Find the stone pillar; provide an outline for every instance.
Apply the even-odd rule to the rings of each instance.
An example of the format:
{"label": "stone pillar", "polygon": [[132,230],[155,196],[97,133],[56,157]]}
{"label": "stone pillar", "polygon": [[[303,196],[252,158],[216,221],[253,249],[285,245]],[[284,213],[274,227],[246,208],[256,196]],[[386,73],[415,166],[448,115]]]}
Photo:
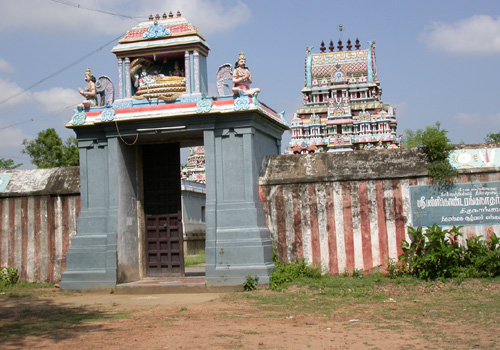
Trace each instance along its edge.
{"label": "stone pillar", "polygon": [[260,283],[268,283],[270,274],[274,268],[272,257],[272,244],[269,231],[266,226],[262,207],[258,193],[258,179],[262,161],[265,156],[278,154],[278,142],[283,131],[271,123],[263,122],[261,117],[255,113],[250,112],[246,114],[230,115],[224,123],[215,122],[214,130],[204,130],[205,158],[205,165],[207,184],[206,209],[206,280],[208,285],[242,285],[246,279],[246,275],[258,275]]}
{"label": "stone pillar", "polygon": [[135,164],[135,149],[121,144],[118,138],[106,136],[97,132],[90,137],[86,136],[85,141],[78,135],[80,154],[80,166],[81,210],[77,223],[77,235],[72,238],[70,248],[66,256],[67,266],[66,271],[62,274],[61,289],[77,289],[114,288],[117,282],[125,282],[139,279],[139,266],[137,224],[137,192]]}
{"label": "stone pillar", "polygon": [[122,58],[118,58],[118,98],[120,99],[124,97],[124,93],[123,95],[124,90],[123,77],[124,76],[123,73],[124,68],[123,65],[123,60]]}
{"label": "stone pillar", "polygon": [[125,59],[125,73],[124,71],[125,77],[125,97],[127,98],[131,98],[132,94],[131,89],[131,85],[130,60],[127,56]]}
{"label": "stone pillar", "polygon": [[71,239],[71,246],[66,256],[67,268],[62,275],[61,288],[70,289],[113,288],[116,283],[116,216],[117,212],[115,179],[110,179],[110,165],[115,157],[110,149],[114,147],[109,144],[107,138],[96,136],[86,140],[79,140],[80,161],[81,210],[77,222],[77,235]]}
{"label": "stone pillar", "polygon": [[200,92],[200,69],[199,56],[199,52],[196,50],[194,50],[193,55],[193,62],[194,86],[193,93],[199,94]]}
{"label": "stone pillar", "polygon": [[190,94],[192,93],[191,80],[191,73],[190,60],[190,56],[189,51],[185,51],[185,58],[184,56],[185,62],[184,68],[185,72],[186,94]]}

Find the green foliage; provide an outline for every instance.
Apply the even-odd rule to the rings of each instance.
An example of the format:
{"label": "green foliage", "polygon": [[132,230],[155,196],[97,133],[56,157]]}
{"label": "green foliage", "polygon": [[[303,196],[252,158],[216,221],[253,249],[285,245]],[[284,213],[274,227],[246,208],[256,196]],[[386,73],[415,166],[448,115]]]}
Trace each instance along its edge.
{"label": "green foliage", "polygon": [[243,285],[244,290],[247,291],[252,291],[256,289],[257,289],[258,281],[259,281],[259,277],[255,275],[255,276],[248,275],[247,274],[245,283]]}
{"label": "green foliage", "polygon": [[275,291],[279,291],[283,290],[286,286],[303,278],[317,279],[321,278],[321,269],[311,266],[306,263],[304,259],[298,260],[296,262],[283,264],[279,262],[276,255],[274,257],[274,262],[276,267],[275,271],[271,273],[270,278],[270,289]]}
{"label": "green foliage", "polygon": [[500,275],[500,239],[493,233],[489,241],[484,241],[480,237],[468,238],[465,245],[460,245],[459,241],[463,236],[459,227],[453,226],[449,231],[436,225],[427,228],[424,233],[422,227],[415,228],[409,227],[408,232],[411,242],[403,241],[402,247],[404,252],[399,259],[400,265],[389,265],[388,271],[390,276],[394,278],[403,274],[409,274],[425,280],[472,277],[492,277]]}
{"label": "green foliage", "polygon": [[198,253],[199,254],[191,255],[187,255],[184,257],[184,261],[185,267],[193,266],[203,264],[206,262],[206,257],[205,250],[203,250]]}
{"label": "green foliage", "polygon": [[38,137],[34,140],[23,139],[23,143],[24,148],[21,152],[30,156],[32,165],[33,164],[40,168],[48,168],[68,166],[77,166],[79,163],[79,158],[77,140],[73,137],[69,137],[64,143],[57,133],[52,127],[38,133]]}
{"label": "green foliage", "polygon": [[19,275],[17,269],[13,268],[5,267],[0,267],[0,282],[2,282],[8,285],[13,285],[19,282]]}
{"label": "green foliage", "polygon": [[500,132],[498,133],[491,133],[487,134],[487,138],[486,136],[485,141],[487,143],[500,143]]}
{"label": "green foliage", "polygon": [[0,170],[12,170],[17,168],[21,166],[22,164],[23,163],[17,164],[16,165],[12,159],[10,159],[0,158]]}
{"label": "green foliage", "polygon": [[425,130],[421,129],[414,131],[410,129],[405,130],[406,135],[403,141],[404,147],[420,147],[426,155],[429,162],[426,166],[430,176],[437,184],[451,184],[458,173],[457,170],[450,165],[448,158],[449,153],[453,146],[446,135],[447,131],[440,128],[440,123],[436,121],[436,124],[431,126],[427,126]]}

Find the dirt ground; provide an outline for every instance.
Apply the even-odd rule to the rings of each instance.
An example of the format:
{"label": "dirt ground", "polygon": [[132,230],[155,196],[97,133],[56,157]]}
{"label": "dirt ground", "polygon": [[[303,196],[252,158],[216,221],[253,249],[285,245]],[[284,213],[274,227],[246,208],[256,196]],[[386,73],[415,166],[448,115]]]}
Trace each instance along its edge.
{"label": "dirt ground", "polygon": [[[347,304],[333,308],[331,312],[310,312],[288,306],[269,308],[257,303],[253,297],[245,297],[245,293],[133,295],[99,294],[66,294],[54,291],[54,295],[37,299],[11,298],[1,298],[0,330],[12,317],[25,314],[27,318],[39,314],[55,325],[38,333],[35,325],[24,324],[25,334],[0,342],[0,349],[216,349],[471,349],[490,349],[497,348],[500,338],[497,332],[492,333],[492,328],[469,324],[459,319],[439,318],[440,309],[437,305],[435,310],[423,309],[404,318],[405,310],[410,304],[383,301],[368,305]],[[264,298],[274,293],[267,290],[253,291]],[[57,323],[57,308],[68,322]],[[426,325],[441,330],[425,332]],[[425,297],[432,301],[432,293]],[[311,306],[316,300],[310,299]],[[89,317],[81,318],[84,313]]]}

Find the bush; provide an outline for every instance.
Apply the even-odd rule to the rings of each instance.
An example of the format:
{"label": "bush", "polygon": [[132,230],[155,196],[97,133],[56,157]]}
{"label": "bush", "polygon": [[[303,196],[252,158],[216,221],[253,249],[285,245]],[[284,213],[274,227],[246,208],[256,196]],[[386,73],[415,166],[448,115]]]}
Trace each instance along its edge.
{"label": "bush", "polygon": [[408,231],[411,242],[403,241],[402,247],[404,251],[399,260],[399,265],[389,265],[388,271],[390,275],[397,276],[406,273],[425,280],[443,279],[458,277],[492,277],[500,275],[500,239],[493,233],[489,241],[485,241],[478,237],[468,238],[465,245],[459,245],[459,238],[463,236],[460,231],[461,227],[453,227],[449,231],[436,225],[431,227],[427,227],[424,234],[422,227],[415,229],[409,226]]}
{"label": "bush", "polygon": [[259,281],[259,277],[255,275],[255,276],[248,275],[247,274],[245,283],[243,285],[244,290],[247,291],[252,291],[256,289],[257,289],[258,281]]}
{"label": "bush", "polygon": [[275,271],[271,273],[270,278],[270,289],[277,291],[281,291],[286,285],[298,280],[302,278],[312,278],[317,279],[321,277],[321,269],[311,266],[306,263],[304,259],[297,260],[293,263],[289,263],[283,264],[279,262],[276,255],[274,257],[274,262],[276,267]]}
{"label": "bush", "polygon": [[15,284],[20,281],[19,280],[19,275],[17,269],[13,268],[5,267],[0,267],[0,281],[6,283],[7,285],[11,285]]}

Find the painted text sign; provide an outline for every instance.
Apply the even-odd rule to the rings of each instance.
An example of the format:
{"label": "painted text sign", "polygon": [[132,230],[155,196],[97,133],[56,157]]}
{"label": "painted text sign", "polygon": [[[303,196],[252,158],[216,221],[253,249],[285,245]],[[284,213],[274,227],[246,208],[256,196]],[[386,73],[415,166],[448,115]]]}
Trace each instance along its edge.
{"label": "painted text sign", "polygon": [[500,224],[500,181],[489,182],[458,184],[447,186],[428,185],[416,186],[410,186],[410,197],[412,220],[412,227],[423,226],[431,226],[435,224],[442,226],[459,226],[493,224]]}

